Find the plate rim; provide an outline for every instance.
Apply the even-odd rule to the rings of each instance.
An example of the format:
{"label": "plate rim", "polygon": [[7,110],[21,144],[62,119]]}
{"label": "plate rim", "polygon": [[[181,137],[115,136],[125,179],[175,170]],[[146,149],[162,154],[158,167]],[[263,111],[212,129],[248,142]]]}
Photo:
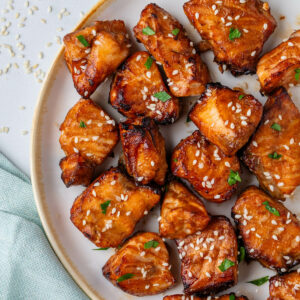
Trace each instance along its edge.
{"label": "plate rim", "polygon": [[[30,163],[31,179],[35,204],[45,233],[51,247],[59,260],[65,269],[73,279],[80,289],[91,299],[105,300],[96,290],[92,288],[77,269],[67,254],[65,249],[59,241],[58,237],[50,220],[43,185],[41,166],[41,130],[39,125],[43,122],[43,117],[46,112],[45,108],[48,98],[48,92],[54,82],[59,63],[63,57],[65,46],[63,45],[58,51],[48,70],[46,77],[41,88],[35,108],[32,123],[30,147]],[[108,4],[113,0],[99,0],[85,15],[74,28],[73,31],[77,30],[88,22],[90,18],[104,6],[104,4]]]}

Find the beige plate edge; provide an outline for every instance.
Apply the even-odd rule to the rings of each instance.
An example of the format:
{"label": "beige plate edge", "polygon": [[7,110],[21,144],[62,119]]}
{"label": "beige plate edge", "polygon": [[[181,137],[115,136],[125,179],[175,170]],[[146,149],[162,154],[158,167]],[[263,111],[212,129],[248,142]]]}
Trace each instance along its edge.
{"label": "beige plate edge", "polygon": [[[55,75],[61,59],[64,54],[64,46],[62,46],[50,68],[41,90],[35,110],[32,124],[31,145],[30,157],[31,163],[31,179],[33,188],[33,192],[36,205],[41,221],[47,237],[55,253],[67,271],[83,291],[92,299],[97,299],[104,300],[87,282],[76,268],[68,256],[64,248],[60,243],[58,239],[55,231],[49,219],[43,184],[41,168],[41,134],[40,125],[43,121],[43,117],[46,111],[45,110],[46,104],[48,100],[48,92],[55,78]],[[87,13],[75,28],[75,30],[81,27],[105,4],[112,0],[99,0],[97,4]]]}

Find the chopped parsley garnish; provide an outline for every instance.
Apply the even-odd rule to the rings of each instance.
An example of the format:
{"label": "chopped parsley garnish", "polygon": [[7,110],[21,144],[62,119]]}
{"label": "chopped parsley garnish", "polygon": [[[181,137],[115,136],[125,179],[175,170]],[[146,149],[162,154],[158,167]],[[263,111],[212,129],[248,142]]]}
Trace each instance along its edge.
{"label": "chopped parsley garnish", "polygon": [[149,56],[147,59],[146,63],[144,64],[147,70],[149,70],[151,68],[153,61],[153,59]]}
{"label": "chopped parsley garnish", "polygon": [[88,41],[87,41],[83,35],[79,35],[78,37],[77,35],[77,38],[82,45],[86,47],[89,47],[90,45]]}
{"label": "chopped parsley garnish", "polygon": [[247,282],[253,284],[257,286],[261,286],[262,285],[269,280],[269,276],[267,276],[254,280]]}
{"label": "chopped parsley garnish", "polygon": [[281,131],[281,126],[277,123],[273,123],[271,127],[273,129],[277,131]]}
{"label": "chopped parsley garnish", "polygon": [[178,162],[178,159],[174,158],[176,159],[173,159],[174,162]]}
{"label": "chopped parsley garnish", "polygon": [[177,36],[180,31],[180,29],[176,28],[172,30],[172,34],[175,36]]}
{"label": "chopped parsley garnish", "polygon": [[236,299],[234,294],[230,294],[229,299],[230,300],[235,300]]}
{"label": "chopped parsley garnish", "polygon": [[103,248],[96,248],[91,250],[105,250],[109,249],[109,247],[105,247]]}
{"label": "chopped parsley garnish", "polygon": [[155,31],[151,28],[148,26],[144,28],[143,27],[142,33],[146,35],[154,35],[155,33]]}
{"label": "chopped parsley garnish", "polygon": [[106,214],[106,211],[108,207],[110,204],[111,200],[109,200],[101,204],[101,209],[103,214]]}
{"label": "chopped parsley garnish", "polygon": [[241,36],[241,32],[236,28],[231,27],[230,30],[229,34],[229,38],[232,42],[233,41],[237,38],[240,38]]}
{"label": "chopped parsley garnish", "polygon": [[232,261],[227,259],[224,259],[224,260],[218,268],[223,272],[230,268],[231,267],[235,265],[236,264]]}
{"label": "chopped parsley garnish", "polygon": [[171,96],[167,93],[164,91],[156,93],[153,96],[163,102],[165,102],[169,100],[170,98],[171,100]]}
{"label": "chopped parsley garnish", "polygon": [[282,157],[282,155],[277,153],[278,152],[274,152],[269,154],[268,153],[268,157],[274,159],[278,159]]}
{"label": "chopped parsley garnish", "polygon": [[127,273],[121,276],[117,279],[117,282],[122,282],[123,281],[131,278],[134,277],[134,274],[130,273]]}
{"label": "chopped parsley garnish", "polygon": [[266,201],[262,203],[264,204],[266,209],[276,216],[280,216],[280,214],[277,209],[276,209],[273,207],[271,207],[268,201]]}
{"label": "chopped parsley garnish", "polygon": [[300,78],[300,68],[296,68],[298,69],[295,69],[295,79],[298,81]]}
{"label": "chopped parsley garnish", "polygon": [[238,260],[240,264],[245,258],[245,249],[242,245],[239,249],[239,253]]}
{"label": "chopped parsley garnish", "polygon": [[237,181],[241,182],[241,178],[237,170],[236,172],[232,170],[230,170],[230,173],[228,178],[228,182],[231,187],[232,185],[236,184]]}
{"label": "chopped parsley garnish", "polygon": [[246,95],[241,95],[243,94],[239,95],[238,99],[240,100],[244,98],[245,96]]}
{"label": "chopped parsley garnish", "polygon": [[80,121],[79,126],[82,128],[86,128],[86,124],[82,121]]}
{"label": "chopped parsley garnish", "polygon": [[144,248],[146,249],[155,248],[159,245],[159,242],[154,240],[150,240],[152,241],[149,241],[144,244]]}

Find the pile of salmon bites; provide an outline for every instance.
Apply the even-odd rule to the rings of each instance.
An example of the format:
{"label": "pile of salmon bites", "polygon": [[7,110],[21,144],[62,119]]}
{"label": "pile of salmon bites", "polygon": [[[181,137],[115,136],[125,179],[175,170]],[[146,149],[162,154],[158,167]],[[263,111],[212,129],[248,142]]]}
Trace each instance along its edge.
{"label": "pile of salmon bites", "polygon": [[[71,221],[91,242],[102,249],[115,247],[116,251],[102,268],[103,276],[127,293],[139,296],[153,295],[163,292],[175,284],[165,239],[175,240],[181,262],[181,277],[184,288],[183,295],[164,296],[164,300],[191,299],[248,299],[231,293],[214,298],[216,294],[238,284],[238,265],[244,258],[256,260],[279,274],[270,279],[270,299],[300,299],[300,272],[290,270],[300,261],[300,223],[295,215],[280,202],[292,195],[300,182],[300,113],[286,89],[300,82],[300,30],[295,32],[285,41],[261,57],[262,47],[277,26],[267,3],[256,0],[191,0],[183,5],[185,15],[203,38],[198,47],[191,41],[182,25],[164,9],[155,4],[145,6],[133,31],[136,38],[147,50],[131,53],[129,36],[123,20],[97,21],[92,25],[64,36],[65,58],[76,88],[82,98],[71,108],[61,126],[60,144],[65,154],[60,163],[62,179],[66,186],[83,185],[87,187],[76,199],[71,209]],[[262,92],[269,97],[264,106],[250,94],[211,82],[208,67],[201,59],[200,52],[212,50],[222,73],[227,67],[234,76],[257,73]],[[158,126],[173,124],[180,117],[182,97],[199,96],[187,117],[199,128],[182,140],[167,158],[165,141]],[[241,181],[241,161],[257,177],[260,187],[248,186],[238,197],[231,210],[236,228],[226,216],[214,216],[208,213],[200,197],[208,201],[220,203],[231,198]],[[110,74],[114,74],[108,103],[128,119],[119,124],[89,97]],[[161,206],[159,221],[159,233],[141,232],[133,234],[137,223],[160,202]],[[122,147],[118,166],[112,167],[97,177],[94,171],[113,151],[120,138]],[[257,285],[265,283],[270,278],[264,277],[251,282]]]}

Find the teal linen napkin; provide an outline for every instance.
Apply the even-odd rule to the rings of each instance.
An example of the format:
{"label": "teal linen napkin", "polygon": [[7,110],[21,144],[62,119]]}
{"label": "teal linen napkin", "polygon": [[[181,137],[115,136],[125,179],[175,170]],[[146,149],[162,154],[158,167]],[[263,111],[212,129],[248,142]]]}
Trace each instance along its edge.
{"label": "teal linen napkin", "polygon": [[0,282],[0,299],[16,300],[20,299],[41,300],[45,299],[49,300],[88,299],[85,295],[72,279],[61,264],[51,247],[45,235],[35,206],[30,179],[19,170],[0,153],[0,273],[1,277]]}

